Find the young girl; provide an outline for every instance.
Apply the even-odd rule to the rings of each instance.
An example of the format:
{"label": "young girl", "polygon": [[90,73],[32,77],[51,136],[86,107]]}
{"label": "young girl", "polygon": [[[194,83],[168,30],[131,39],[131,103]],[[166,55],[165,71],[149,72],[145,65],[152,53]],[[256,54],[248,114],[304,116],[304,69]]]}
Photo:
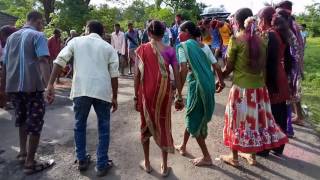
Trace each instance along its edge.
{"label": "young girl", "polygon": [[265,75],[266,53],[267,45],[266,41],[255,34],[255,21],[251,10],[247,8],[243,8],[236,12],[235,18],[240,30],[238,34],[230,40],[229,47],[227,54],[227,64],[223,72],[224,78],[233,71],[233,85],[230,91],[229,98],[226,108],[224,134],[224,144],[232,150],[232,155],[222,155],[221,160],[233,166],[239,166],[238,156],[238,151],[250,154],[239,154],[246,159],[252,165],[256,165],[255,153],[267,149],[278,147],[288,142],[287,136],[282,132],[276,123],[272,114],[270,105],[270,101],[267,88],[265,86]]}

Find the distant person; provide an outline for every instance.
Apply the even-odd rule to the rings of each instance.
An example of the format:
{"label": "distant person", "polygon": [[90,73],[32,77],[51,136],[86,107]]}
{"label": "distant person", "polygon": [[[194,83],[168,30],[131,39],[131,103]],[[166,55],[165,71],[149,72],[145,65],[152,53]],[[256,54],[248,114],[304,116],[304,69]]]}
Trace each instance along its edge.
{"label": "distant person", "polygon": [[[2,73],[4,70],[3,65],[4,55],[4,51],[7,40],[9,36],[17,30],[15,27],[7,25],[0,27],[0,87],[5,77],[2,77],[3,73]],[[4,108],[4,109],[8,110],[12,109],[11,103],[8,103],[9,99],[8,99],[9,97],[4,94],[0,94],[0,108]],[[3,86],[5,86],[4,84]]]}
{"label": "distant person", "polygon": [[223,133],[223,139],[225,146],[230,148],[232,154],[219,156],[221,160],[226,163],[233,166],[238,167],[239,163],[238,156],[245,158],[250,165],[257,165],[256,153],[264,150],[278,147],[288,142],[287,136],[282,132],[280,128],[276,123],[271,110],[269,95],[265,82],[265,70],[266,60],[267,40],[262,38],[256,33],[255,22],[251,9],[247,8],[243,8],[236,11],[235,18],[239,27],[239,33],[231,38],[227,54],[227,64],[223,71],[223,76],[226,77],[233,71],[233,81],[225,111],[225,123]]}
{"label": "distant person", "polygon": [[128,23],[128,30],[125,34],[126,42],[126,47],[128,55],[129,72],[128,75],[133,75],[133,73],[132,68],[134,67],[136,55],[135,51],[140,44],[139,34],[137,30],[134,29],[134,26],[132,22]]}
{"label": "distant person", "polygon": [[126,64],[126,59],[125,55],[126,51],[126,40],[124,32],[121,31],[121,29],[120,24],[115,24],[114,27],[114,31],[111,36],[111,44],[113,47],[117,52],[119,59],[119,71],[122,76],[124,75],[124,71],[127,63]]}
{"label": "distant person", "polygon": [[171,46],[172,44],[172,34],[170,30],[167,26],[165,22],[163,22],[163,26],[165,27],[165,31],[163,36],[162,41],[166,46]]}
{"label": "distant person", "polygon": [[201,31],[201,35],[202,43],[209,46],[210,48],[212,43],[213,38],[212,37],[211,30],[212,30],[210,26],[211,20],[207,18],[203,20],[202,21],[200,27]]}
{"label": "distant person", "polygon": [[301,24],[301,35],[303,39],[304,49],[306,46],[307,42],[308,32],[306,28],[307,28],[307,25],[305,24]]}
{"label": "distant person", "polygon": [[67,45],[69,41],[78,36],[77,32],[75,31],[77,30],[70,30],[70,35],[67,39],[65,43],[65,47]]}
{"label": "distant person", "polygon": [[148,20],[145,24],[145,29],[143,31],[141,39],[141,43],[144,44],[149,42],[149,39],[148,32],[147,28],[149,24],[152,20]]}
{"label": "distant person", "polygon": [[222,58],[225,64],[226,62],[225,60],[229,42],[230,39],[232,34],[232,31],[229,24],[226,22],[220,22],[218,23],[219,28],[219,32],[222,40],[221,47],[221,52]]}
{"label": "distant person", "polygon": [[217,20],[212,20],[211,23],[211,33],[212,39],[211,48],[214,53],[215,57],[218,59],[219,57],[221,45],[222,42],[219,30],[219,21]]}
{"label": "distant person", "polygon": [[42,171],[50,167],[54,164],[54,160],[39,162],[35,161],[35,155],[37,151],[40,139],[42,128],[44,124],[45,106],[44,93],[50,73],[49,54],[47,39],[42,31],[43,29],[43,15],[35,10],[27,14],[27,22],[20,30],[12,34],[7,40],[5,49],[4,66],[4,73],[2,77],[5,77],[0,89],[2,95],[4,91],[9,95],[15,110],[15,124],[19,129],[19,133],[20,151],[17,156],[18,161],[23,165],[23,172],[28,175]]}
{"label": "distant person", "polygon": [[[61,30],[57,29],[55,29],[53,33],[53,36],[49,38],[48,42],[48,46],[50,55],[50,66],[51,72],[53,67],[53,62],[56,58],[59,53],[63,47],[63,43],[61,39]],[[56,83],[60,84],[60,75],[59,75],[56,80]]]}
{"label": "distant person", "polygon": [[[138,65],[136,66],[135,83],[135,96],[136,110],[140,112],[141,120],[141,141],[143,146],[145,161],[140,164],[140,167],[148,173],[152,172],[152,169],[149,158],[150,137],[153,136],[156,143],[160,148],[162,152],[161,175],[166,178],[169,175],[171,168],[167,166],[168,153],[173,153],[174,151],[173,139],[171,129],[171,106],[172,102],[170,80],[169,76],[170,76],[169,66],[172,67],[178,88],[181,89],[181,86],[179,74],[179,66],[176,57],[175,49],[174,49],[169,46],[165,45],[162,40],[166,27],[159,21],[151,21],[148,26],[148,33],[150,38],[150,42],[142,45],[137,50],[137,54],[139,58]],[[181,101],[176,101],[176,105],[180,105],[178,110],[182,110]],[[180,100],[182,99],[181,91],[178,91],[177,96]]]}
{"label": "distant person", "polygon": [[75,71],[70,95],[74,103],[75,121],[74,137],[76,149],[76,155],[79,162],[78,170],[82,171],[86,171],[88,168],[92,158],[87,154],[86,147],[86,139],[87,119],[92,106],[97,114],[98,122],[98,130],[99,142],[97,148],[97,161],[96,168],[97,176],[104,176],[113,165],[112,160],[109,159],[108,154],[110,138],[110,111],[114,112],[117,110],[118,78],[118,57],[117,53],[112,46],[102,39],[104,32],[104,27],[99,21],[89,21],[86,27],[85,36],[77,37],[70,41],[66,47],[60,52],[57,58],[54,62],[54,66],[47,89],[47,99],[50,104],[54,101],[55,96],[54,87],[54,82],[57,76],[66,65],[71,58],[74,57]]}
{"label": "distant person", "polygon": [[179,41],[180,25],[182,24],[183,20],[183,18],[181,14],[177,14],[175,17],[175,23],[172,27],[171,30],[173,39],[173,43],[175,47],[176,46],[179,45],[180,41]]}

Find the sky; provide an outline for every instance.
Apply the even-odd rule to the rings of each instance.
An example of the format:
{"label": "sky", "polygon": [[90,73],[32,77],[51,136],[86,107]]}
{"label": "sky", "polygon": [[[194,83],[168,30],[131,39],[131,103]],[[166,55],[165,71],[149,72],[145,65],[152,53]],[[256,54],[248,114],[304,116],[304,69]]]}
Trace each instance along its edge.
{"label": "sky", "polygon": [[[198,2],[202,2],[209,6],[212,6],[217,7],[223,4],[227,10],[227,11],[231,12],[231,13],[236,11],[238,9],[244,7],[248,7],[252,9],[254,13],[256,13],[264,6],[264,2],[269,2],[273,1],[275,3],[279,2],[279,0],[197,0]],[[320,0],[290,0],[292,1],[294,5],[293,7],[293,11],[295,14],[304,12],[305,10],[305,6],[308,5],[312,4],[314,2],[319,2]],[[105,4],[107,0],[91,0],[91,4],[99,5],[101,4]],[[153,0],[145,0],[148,1],[153,2]],[[129,1],[130,3],[130,0],[126,0]]]}

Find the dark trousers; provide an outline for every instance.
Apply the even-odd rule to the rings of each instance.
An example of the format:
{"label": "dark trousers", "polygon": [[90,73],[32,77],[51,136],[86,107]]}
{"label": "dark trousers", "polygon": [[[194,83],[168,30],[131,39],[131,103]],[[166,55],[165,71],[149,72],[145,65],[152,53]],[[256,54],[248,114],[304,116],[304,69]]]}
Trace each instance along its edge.
{"label": "dark trousers", "polygon": [[[277,104],[271,104],[272,113],[277,124],[281,129],[284,133],[286,133],[287,127],[287,106],[285,102]],[[283,154],[284,149],[285,145],[281,145],[281,146],[277,148],[271,149],[273,151],[277,154]],[[258,153],[257,154],[262,156],[266,156],[269,154],[270,150],[266,150]]]}

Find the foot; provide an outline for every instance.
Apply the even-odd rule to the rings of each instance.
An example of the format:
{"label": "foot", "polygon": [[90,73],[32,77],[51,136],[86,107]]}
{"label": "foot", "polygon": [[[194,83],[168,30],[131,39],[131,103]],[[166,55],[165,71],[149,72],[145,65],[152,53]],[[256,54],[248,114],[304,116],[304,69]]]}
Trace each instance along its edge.
{"label": "foot", "polygon": [[23,165],[25,163],[27,155],[26,153],[19,153],[16,157],[19,163]]}
{"label": "foot", "polygon": [[198,166],[211,166],[213,165],[212,160],[213,159],[209,158],[199,157],[200,158],[196,158],[189,161],[191,161],[193,165]]}
{"label": "foot", "polygon": [[186,148],[186,147],[182,145],[177,145],[176,147],[175,145],[175,149],[179,152],[180,155],[185,156],[186,156],[187,153]]}
{"label": "foot", "polygon": [[239,161],[233,158],[233,155],[222,155],[220,156],[220,160],[221,160],[227,164],[228,164],[235,167],[239,167]]}
{"label": "foot", "polygon": [[152,168],[149,161],[147,164],[146,161],[142,161],[142,163],[141,161],[139,165],[141,169],[148,173],[151,173],[152,172]]}
{"label": "foot", "polygon": [[102,169],[98,169],[97,167],[95,168],[96,174],[98,177],[102,177],[106,175],[107,175],[108,171],[113,167],[113,163],[112,160],[109,160],[107,166],[106,167]]}
{"label": "foot", "polygon": [[161,165],[161,175],[162,177],[166,177],[170,174],[171,168],[172,167],[166,167],[166,169],[162,163]]}
{"label": "foot", "polygon": [[86,171],[88,168],[91,162],[91,156],[89,155],[87,155],[85,160],[80,160],[79,163],[78,170],[82,172],[82,171]]}
{"label": "foot", "polygon": [[304,126],[304,121],[302,120],[298,120],[298,119],[294,121],[291,122],[294,124],[300,126]]}
{"label": "foot", "polygon": [[31,165],[25,165],[24,170],[23,168],[23,172],[27,175],[29,175],[43,171],[51,167],[55,164],[55,162],[52,158],[51,160],[44,162],[39,162],[33,161],[35,162]]}
{"label": "foot", "polygon": [[251,165],[256,165],[257,163],[257,162],[253,154],[242,153],[238,153],[239,156],[247,160],[248,164]]}

